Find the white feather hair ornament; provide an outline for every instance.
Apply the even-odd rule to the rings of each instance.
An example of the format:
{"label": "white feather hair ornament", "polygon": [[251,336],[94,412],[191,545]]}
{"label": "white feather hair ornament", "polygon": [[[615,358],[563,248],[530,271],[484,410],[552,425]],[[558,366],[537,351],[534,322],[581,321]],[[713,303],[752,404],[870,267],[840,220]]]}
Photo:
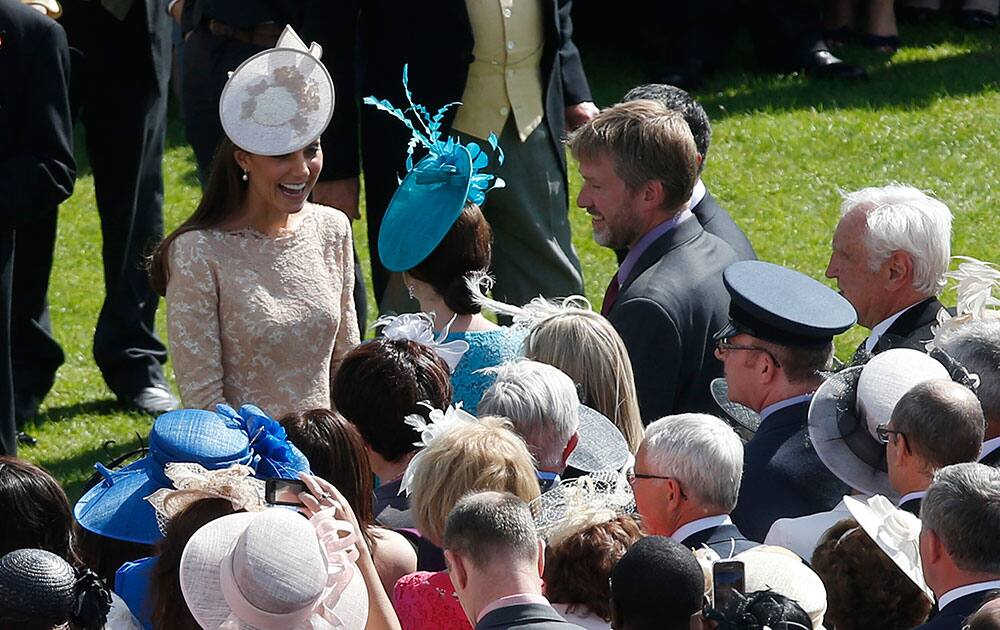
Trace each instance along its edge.
{"label": "white feather hair ornament", "polygon": [[534,298],[525,305],[520,307],[502,302],[486,296],[485,292],[491,290],[493,285],[493,280],[485,271],[478,271],[467,274],[466,283],[475,304],[501,315],[511,317],[514,327],[527,328],[532,328],[541,322],[553,316],[568,313],[584,311],[592,312],[592,305],[586,297],[579,295],[574,295],[555,300],[548,300],[541,296]]}
{"label": "white feather hair ornament", "polygon": [[1000,318],[1000,300],[993,293],[1000,293],[1000,272],[993,263],[981,261],[972,257],[956,256],[955,259],[961,261],[956,270],[945,273],[945,277],[956,285],[957,295],[956,314],[952,317],[946,309],[941,309],[937,316],[938,326],[933,329],[934,337],[927,345],[928,349],[940,348],[943,342],[960,326],[973,321]]}

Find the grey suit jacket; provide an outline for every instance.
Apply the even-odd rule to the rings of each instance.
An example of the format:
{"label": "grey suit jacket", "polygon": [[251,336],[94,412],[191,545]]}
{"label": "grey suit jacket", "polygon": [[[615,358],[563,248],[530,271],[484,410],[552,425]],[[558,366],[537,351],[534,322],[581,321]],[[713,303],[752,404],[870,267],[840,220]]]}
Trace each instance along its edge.
{"label": "grey suit jacket", "polygon": [[475,630],[495,630],[510,628],[520,628],[534,630],[583,630],[580,626],[565,621],[551,606],[540,604],[518,604],[497,609],[484,616],[475,626]]}
{"label": "grey suit jacket", "polygon": [[722,375],[722,364],[714,356],[715,343],[711,337],[728,322],[729,296],[722,283],[722,270],[738,259],[733,249],[720,239],[704,231],[697,220],[687,220],[654,241],[642,255],[624,283],[607,317],[624,340],[634,371],[641,415],[646,424],[665,415],[681,412],[720,413],[710,394],[710,381]]}
{"label": "grey suit jacket", "polygon": [[702,199],[692,210],[705,231],[718,237],[729,245],[735,252],[740,260],[756,260],[757,256],[748,237],[736,223],[732,217],[707,190],[705,195]]}

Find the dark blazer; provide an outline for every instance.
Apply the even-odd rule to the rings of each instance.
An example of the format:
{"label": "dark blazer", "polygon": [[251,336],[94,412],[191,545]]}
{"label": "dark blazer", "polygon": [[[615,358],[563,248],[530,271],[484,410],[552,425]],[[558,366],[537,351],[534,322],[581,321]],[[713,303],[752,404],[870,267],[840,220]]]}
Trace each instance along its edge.
{"label": "dark blazer", "polygon": [[809,400],[776,411],[764,419],[754,437],[745,445],[744,470],[738,502],[731,516],[735,524],[751,539],[763,540],[772,524],[779,518],[793,518],[831,510],[851,490],[830,472],[821,461],[809,441],[806,424]]}
{"label": "dark blazer", "polygon": [[730,215],[707,190],[705,195],[702,199],[692,210],[705,231],[718,237],[729,245],[736,253],[740,260],[756,260],[757,256],[747,236]]}
{"label": "dark blazer", "polygon": [[982,604],[984,598],[988,591],[980,591],[957,599],[951,602],[943,609],[937,612],[928,622],[917,627],[913,630],[962,630],[966,618],[976,612]]}
{"label": "dark blazer", "polygon": [[683,540],[682,544],[694,550],[707,546],[718,554],[722,559],[726,559],[760,545],[758,543],[748,540],[735,525],[721,525],[694,533]]}
{"label": "dark blazer", "polygon": [[1000,447],[979,460],[979,463],[990,466],[995,467],[1000,467]]}
{"label": "dark blazer", "polygon": [[714,356],[715,345],[712,336],[728,322],[729,297],[722,282],[722,271],[738,258],[731,248],[718,237],[705,232],[697,220],[687,220],[654,241],[639,259],[608,313],[608,318],[622,337],[633,367],[642,419],[646,424],[665,415],[680,412],[719,412],[710,392],[710,381],[722,375],[722,364]]}
{"label": "dark blazer", "polygon": [[[926,353],[926,343],[934,337],[931,328],[937,324],[937,315],[944,306],[936,297],[930,297],[919,303],[901,315],[886,331],[879,339],[874,348],[872,354],[878,354],[887,350],[897,348],[912,348]],[[864,346],[864,341],[855,353],[863,352]]]}
{"label": "dark blazer", "polygon": [[70,64],[66,35],[59,24],[15,0],[0,0],[0,155],[0,228],[11,229],[29,222],[43,210],[50,211],[72,194],[75,179],[75,166],[68,91]]}
{"label": "dark blazer", "polygon": [[922,498],[913,498],[899,504],[898,508],[908,512],[918,517],[919,517]]}
{"label": "dark blazer", "polygon": [[562,630],[581,629],[578,625],[567,622],[550,606],[539,604],[521,604],[497,609],[484,616],[475,626],[475,630],[484,630],[514,628],[520,628],[536,630]]}

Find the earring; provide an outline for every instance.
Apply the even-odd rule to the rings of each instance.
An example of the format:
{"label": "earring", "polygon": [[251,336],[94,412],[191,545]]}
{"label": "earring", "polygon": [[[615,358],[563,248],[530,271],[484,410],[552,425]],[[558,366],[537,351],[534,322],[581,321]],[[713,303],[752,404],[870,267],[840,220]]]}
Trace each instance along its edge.
{"label": "earring", "polygon": [[412,299],[416,299],[415,293],[413,287],[408,283],[407,282],[406,286],[409,298]]}
{"label": "earring", "polygon": [[245,170],[244,169],[242,177],[242,181],[247,182],[249,178],[248,176],[248,172]]}

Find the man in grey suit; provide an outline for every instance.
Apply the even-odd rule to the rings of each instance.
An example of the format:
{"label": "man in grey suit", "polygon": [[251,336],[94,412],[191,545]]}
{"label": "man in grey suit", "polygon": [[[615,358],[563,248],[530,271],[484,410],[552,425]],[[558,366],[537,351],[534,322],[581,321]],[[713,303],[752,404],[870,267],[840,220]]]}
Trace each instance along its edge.
{"label": "man in grey suit", "polygon": [[653,101],[641,100],[613,105],[573,133],[568,144],[578,160],[584,183],[576,203],[591,215],[595,242],[608,248],[630,250],[611,281],[601,309],[622,337],[633,365],[641,415],[645,422],[674,413],[690,411],[718,412],[710,393],[710,382],[722,373],[714,359],[712,335],[726,325],[729,298],[722,283],[722,270],[738,258],[731,247],[714,235],[705,232],[688,207],[698,174],[698,151],[688,125],[680,115]]}
{"label": "man in grey suit", "polygon": [[455,591],[465,612],[476,630],[515,628],[538,630],[563,630],[581,628],[562,619],[541,593],[541,576],[544,564],[544,551],[527,504],[512,494],[490,491],[473,494],[461,499],[448,516],[443,537],[445,558]]}

